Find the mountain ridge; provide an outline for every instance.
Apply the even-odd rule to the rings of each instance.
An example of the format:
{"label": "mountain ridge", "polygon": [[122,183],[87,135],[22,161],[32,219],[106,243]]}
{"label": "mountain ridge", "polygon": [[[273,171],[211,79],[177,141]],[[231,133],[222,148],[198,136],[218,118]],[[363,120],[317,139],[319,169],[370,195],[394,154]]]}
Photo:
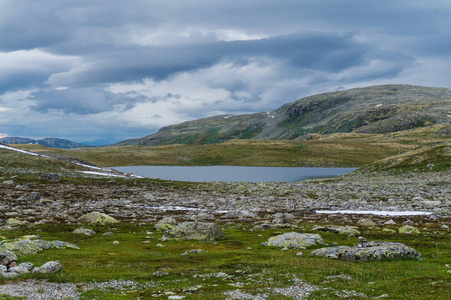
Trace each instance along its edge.
{"label": "mountain ridge", "polygon": [[116,146],[129,145],[136,145],[149,146],[175,144],[203,144],[218,143],[233,139],[292,140],[302,138],[311,133],[327,134],[345,132],[374,133],[387,133],[427,126],[435,124],[447,123],[451,122],[451,90],[447,88],[441,88],[407,85],[380,85],[319,94],[307,97],[285,104],[273,111],[234,116],[228,115],[219,115],[181,123],[161,128],[158,132],[142,138],[120,141]]}
{"label": "mountain ridge", "polygon": [[16,137],[3,137],[5,138],[0,138],[0,142],[6,144],[37,144],[52,148],[68,149],[75,148],[94,147],[89,145],[88,145],[71,141],[66,139],[54,138],[46,138],[37,140],[28,138]]}

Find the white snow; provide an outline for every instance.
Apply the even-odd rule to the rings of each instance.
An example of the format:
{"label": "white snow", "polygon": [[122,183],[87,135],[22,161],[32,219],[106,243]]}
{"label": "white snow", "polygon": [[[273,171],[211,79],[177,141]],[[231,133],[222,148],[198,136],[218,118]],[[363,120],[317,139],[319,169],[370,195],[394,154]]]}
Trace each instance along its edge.
{"label": "white snow", "polygon": [[15,148],[4,145],[0,145],[0,148],[6,149],[14,151],[23,153],[35,156],[42,156],[46,157],[48,156],[38,154],[36,153],[31,152]]}
{"label": "white snow", "polygon": [[[125,175],[120,175],[110,174],[107,172],[113,172],[113,170],[92,166],[80,163],[74,163],[77,164],[77,165],[92,169],[98,170],[104,172],[86,171],[80,171],[83,173],[88,174],[105,176],[118,177],[128,177],[124,174]],[[28,151],[19,149],[4,145],[0,145],[0,148],[14,151],[30,155],[44,157],[53,159],[52,158],[52,157],[40,154],[35,153]],[[131,177],[140,178],[145,178],[137,175],[131,175]]]}
{"label": "white snow", "polygon": [[116,177],[126,177],[124,176],[112,174],[109,174],[100,172],[92,171],[80,171],[81,173],[93,175],[107,176]]}
{"label": "white snow", "polygon": [[382,104],[377,104],[376,107],[380,107],[384,105]]}
{"label": "white snow", "polygon": [[365,211],[343,210],[316,210],[316,213],[333,214],[370,214],[374,215],[393,216],[405,216],[424,215],[429,215],[433,214],[431,212],[409,211]]}

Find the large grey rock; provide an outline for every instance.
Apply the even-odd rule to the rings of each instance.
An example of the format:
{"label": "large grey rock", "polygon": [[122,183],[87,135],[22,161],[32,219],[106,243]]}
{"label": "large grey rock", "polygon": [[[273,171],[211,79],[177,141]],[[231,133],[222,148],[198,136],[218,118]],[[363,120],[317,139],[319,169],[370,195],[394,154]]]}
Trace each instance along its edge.
{"label": "large grey rock", "polygon": [[174,228],[177,226],[177,222],[174,218],[170,217],[166,217],[162,219],[155,225],[156,230],[161,231],[166,231]]}
{"label": "large grey rock", "polygon": [[324,244],[322,237],[318,234],[305,233],[289,232],[284,234],[276,236],[269,238],[265,245],[269,246],[273,246],[281,248],[296,249],[305,249],[310,246],[316,245],[317,243]]}
{"label": "large grey rock", "polygon": [[40,194],[38,193],[40,192],[31,192],[25,199],[25,201],[32,202],[39,201],[41,198]]}
{"label": "large grey rock", "polygon": [[422,255],[414,249],[403,244],[397,243],[377,241],[365,243],[365,247],[349,247],[345,246],[329,247],[318,249],[311,252],[311,255],[316,256],[320,256],[330,258],[335,258],[347,261],[360,262],[378,260],[385,260],[410,258],[422,260]]}
{"label": "large grey rock", "polygon": [[8,265],[12,262],[18,261],[17,260],[17,258],[16,254],[11,251],[7,250],[0,250],[0,265],[4,265],[4,266]]}
{"label": "large grey rock", "polygon": [[163,237],[168,239],[185,240],[196,240],[203,241],[212,242],[217,239],[224,239],[225,235],[223,231],[214,223],[200,222],[185,222],[180,224],[176,227],[167,231]]}
{"label": "large grey rock", "polygon": [[5,226],[12,226],[12,227],[24,225],[29,223],[26,221],[22,221],[14,218],[10,218],[6,221]]}
{"label": "large grey rock", "polygon": [[56,248],[60,249],[67,248],[80,249],[76,245],[71,243],[60,241],[48,241],[37,239],[38,240],[22,239],[18,240],[4,243],[0,245],[0,251],[8,250],[12,252],[18,256],[30,255],[38,253],[46,249],[52,248]]}
{"label": "large grey rock", "polygon": [[30,271],[26,268],[22,266],[16,266],[18,267],[13,267],[8,270],[9,272],[13,272],[17,273],[21,275],[29,273]]}
{"label": "large grey rock", "polygon": [[355,228],[357,227],[354,226],[347,226],[327,225],[319,225],[321,226],[316,226],[311,230],[330,232],[337,233],[345,235],[357,235],[361,233]]}
{"label": "large grey rock", "polygon": [[78,234],[92,235],[95,234],[95,231],[92,230],[87,228],[81,227],[82,228],[75,229],[73,232],[73,233]]}
{"label": "large grey rock", "polygon": [[92,212],[79,217],[79,221],[83,221],[92,224],[100,224],[102,225],[116,223],[120,222],[118,221],[112,217],[106,214],[98,212]]}
{"label": "large grey rock", "polygon": [[60,270],[64,269],[60,261],[50,261],[39,267],[35,267],[32,271],[32,273],[41,274],[50,274],[58,272]]}

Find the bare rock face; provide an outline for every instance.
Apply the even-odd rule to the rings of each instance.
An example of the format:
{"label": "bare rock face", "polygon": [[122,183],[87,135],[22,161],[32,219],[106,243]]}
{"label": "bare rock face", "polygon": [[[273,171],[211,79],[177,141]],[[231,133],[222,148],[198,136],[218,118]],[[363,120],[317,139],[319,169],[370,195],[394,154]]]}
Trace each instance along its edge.
{"label": "bare rock face", "polygon": [[266,246],[273,246],[281,248],[296,249],[301,249],[299,250],[305,249],[310,246],[316,245],[317,243],[324,244],[322,237],[318,234],[302,233],[293,232],[289,232],[284,234],[276,236],[269,238],[267,242],[266,241]]}
{"label": "bare rock face", "polygon": [[397,243],[378,241],[363,243],[365,244],[360,243],[359,246],[352,247],[342,246],[321,248],[312,252],[311,255],[316,256],[320,256],[330,258],[336,258],[342,260],[356,262],[361,262],[377,260],[386,260],[410,258],[422,260],[422,255],[414,249],[401,243]]}
{"label": "bare rock face", "polygon": [[176,227],[167,231],[163,237],[167,239],[184,240],[197,240],[201,241],[212,242],[218,239],[224,239],[225,235],[223,231],[214,223],[200,222],[185,222],[180,224]]}

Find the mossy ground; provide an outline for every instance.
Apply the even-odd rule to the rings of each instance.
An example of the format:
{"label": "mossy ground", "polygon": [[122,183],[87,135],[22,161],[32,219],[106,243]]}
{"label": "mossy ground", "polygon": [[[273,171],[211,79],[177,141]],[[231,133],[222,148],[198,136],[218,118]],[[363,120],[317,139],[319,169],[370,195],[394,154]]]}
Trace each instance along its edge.
{"label": "mossy ground", "polygon": [[[392,299],[447,299],[451,291],[451,238],[449,232],[426,230],[417,235],[390,234],[377,229],[360,228],[369,240],[381,240],[405,243],[423,254],[423,261],[411,260],[352,263],[309,256],[309,251],[320,246],[304,250],[302,258],[296,256],[297,250],[285,250],[259,245],[270,237],[293,229],[273,229],[261,231],[251,231],[252,225],[239,223],[221,225],[227,237],[215,243],[188,241],[175,241],[161,242],[157,239],[164,234],[155,230],[153,224],[140,225],[120,222],[111,226],[90,226],[97,234],[90,236],[71,233],[80,225],[46,224],[4,233],[8,237],[29,234],[38,234],[44,239],[50,240],[57,239],[77,244],[81,249],[51,249],[32,256],[20,257],[19,262],[31,261],[38,266],[50,260],[60,260],[65,268],[62,272],[52,275],[29,275],[24,278],[39,278],[51,281],[81,283],[91,281],[101,282],[115,279],[134,280],[140,282],[151,282],[149,286],[139,290],[113,291],[94,290],[83,293],[84,299],[146,299],[156,295],[167,297],[168,293],[186,296],[186,299],[225,299],[223,292],[238,289],[251,294],[265,293],[275,288],[283,288],[295,284],[294,278],[301,279],[319,287],[310,299],[340,299],[336,294],[346,290],[364,294],[371,298],[386,294]],[[337,243],[350,246],[357,243],[357,237],[348,237],[334,233],[320,232],[326,243]],[[312,225],[300,223],[297,232],[311,232]],[[193,249],[202,249],[208,252],[182,256],[181,253]],[[327,279],[331,275],[348,275],[350,279]],[[152,275],[156,271],[168,272],[167,276],[159,277]],[[113,232],[113,236],[102,236],[107,231]],[[282,299],[279,295],[267,299]],[[156,247],[159,242],[165,247]],[[117,240],[120,245],[112,245]],[[360,299],[356,295],[351,299]]]}

